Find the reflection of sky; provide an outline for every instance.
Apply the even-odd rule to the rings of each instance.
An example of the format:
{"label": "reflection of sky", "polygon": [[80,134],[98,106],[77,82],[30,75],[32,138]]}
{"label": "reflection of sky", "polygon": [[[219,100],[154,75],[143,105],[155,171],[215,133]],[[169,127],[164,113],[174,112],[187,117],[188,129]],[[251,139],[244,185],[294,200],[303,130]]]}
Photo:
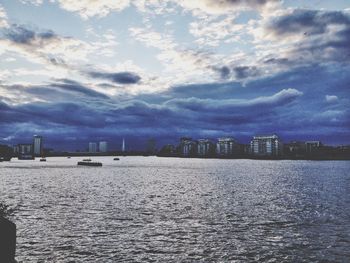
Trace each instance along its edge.
{"label": "reflection of sky", "polygon": [[[163,144],[184,135],[215,138],[226,135],[234,136],[246,143],[253,134],[277,132],[285,141],[295,139],[318,139],[331,144],[349,144],[349,92],[347,86],[349,82],[349,55],[350,5],[346,0],[328,1],[265,1],[247,0],[248,6],[238,2],[205,0],[200,2],[192,1],[156,1],[144,3],[140,0],[75,2],[76,1],[5,0],[0,3],[0,54],[1,140],[6,143],[15,143],[36,133],[44,135],[54,147],[70,147],[69,138],[74,138],[74,147],[80,147],[90,140],[107,140],[111,142],[127,136],[133,141],[156,136]],[[62,142],[60,146],[55,143],[59,134]]]}

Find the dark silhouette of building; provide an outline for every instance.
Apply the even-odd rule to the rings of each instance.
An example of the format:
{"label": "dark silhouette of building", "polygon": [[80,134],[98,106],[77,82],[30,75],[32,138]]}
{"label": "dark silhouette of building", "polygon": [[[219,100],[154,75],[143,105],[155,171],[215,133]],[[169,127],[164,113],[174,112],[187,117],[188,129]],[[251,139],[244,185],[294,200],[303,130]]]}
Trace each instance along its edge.
{"label": "dark silhouette of building", "polygon": [[17,156],[19,160],[32,160],[36,157],[34,157],[34,153],[33,144],[18,144],[18,145],[14,147],[14,152],[16,156]]}
{"label": "dark silhouette of building", "polygon": [[42,156],[43,154],[43,138],[42,136],[34,135],[33,140],[33,152],[34,156],[39,157],[37,156]]}
{"label": "dark silhouette of building", "polygon": [[192,140],[192,138],[188,137],[182,137],[180,140],[180,144],[178,148],[178,149],[180,156],[187,157],[193,157],[197,155],[197,142]]}
{"label": "dark silhouette of building", "polygon": [[210,157],[215,156],[215,145],[211,140],[207,139],[199,139],[197,145],[197,155],[200,157]]}
{"label": "dark silhouette of building", "polygon": [[251,142],[251,151],[252,155],[258,156],[262,156],[271,157],[281,156],[283,152],[283,146],[281,141],[277,135],[273,134],[274,135],[266,135],[254,136]]}
{"label": "dark silhouette of building", "polygon": [[218,156],[223,157],[231,157],[235,155],[238,155],[239,151],[238,145],[237,141],[233,138],[229,137],[225,137],[223,138],[219,138],[217,143],[216,146],[216,152]]}

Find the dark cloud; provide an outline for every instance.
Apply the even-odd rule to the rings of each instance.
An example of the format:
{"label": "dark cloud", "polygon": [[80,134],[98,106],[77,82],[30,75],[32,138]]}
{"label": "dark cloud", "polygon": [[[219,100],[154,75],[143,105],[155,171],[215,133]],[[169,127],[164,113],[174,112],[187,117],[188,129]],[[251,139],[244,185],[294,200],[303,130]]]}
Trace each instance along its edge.
{"label": "dark cloud", "polygon": [[227,66],[224,66],[220,67],[214,67],[213,70],[219,73],[221,79],[226,79],[230,78],[231,73],[231,69]]}
{"label": "dark cloud", "polygon": [[51,87],[65,91],[74,92],[82,94],[86,96],[97,98],[107,99],[110,98],[106,95],[102,93],[96,91],[90,88],[86,87],[78,82],[72,80],[66,79],[61,79],[57,82],[50,84],[50,88]]}
{"label": "dark cloud", "polygon": [[268,64],[278,64],[282,65],[283,64],[288,65],[290,61],[288,58],[268,58],[264,60],[263,59],[263,63]]}
{"label": "dark cloud", "polygon": [[333,12],[326,11],[296,9],[291,13],[283,15],[274,19],[268,24],[267,28],[275,34],[280,36],[294,34],[314,35],[327,33],[328,27],[332,25],[350,25],[350,15],[340,11],[331,11]]}
{"label": "dark cloud", "polygon": [[94,71],[91,71],[87,72],[87,75],[93,78],[105,79],[113,82],[119,84],[137,84],[141,79],[142,78],[138,75],[134,73],[130,72],[125,72],[111,73]]}
{"label": "dark cloud", "polygon": [[4,32],[4,36],[10,40],[16,43],[23,44],[27,44],[32,41],[35,37],[35,32],[25,28],[25,27],[17,25],[12,25],[9,29],[5,29]]}
{"label": "dark cloud", "polygon": [[61,58],[49,58],[50,63],[51,63],[56,66],[68,67],[65,61]]}
{"label": "dark cloud", "polygon": [[335,62],[346,63],[350,63],[350,14],[339,11],[325,11],[313,10],[297,9],[273,19],[267,23],[265,30],[277,40],[286,37],[294,37],[298,41],[294,46],[289,48],[282,57],[278,57],[278,53],[275,58],[265,58],[264,63],[293,67],[307,64],[312,65]]}
{"label": "dark cloud", "polygon": [[[138,143],[142,138],[155,137],[163,142],[172,141],[183,135],[189,135],[195,137],[216,137],[229,135],[237,137],[240,141],[245,142],[253,135],[257,133],[277,132],[284,140],[310,138],[329,138],[324,142],[350,142],[350,137],[344,133],[349,127],[349,102],[347,98],[350,79],[349,69],[313,67],[296,69],[292,71],[268,78],[264,78],[247,83],[244,87],[239,82],[202,84],[175,87],[163,93],[133,97],[121,100],[101,98],[95,99],[95,94],[86,95],[86,91],[74,88],[70,92],[71,86],[85,86],[71,80],[61,80],[47,86],[19,87],[11,86],[6,91],[10,92],[16,89],[21,89],[21,96],[31,95],[43,101],[54,101],[50,103],[30,102],[24,104],[0,103],[0,130],[3,138],[14,135],[13,144],[26,135],[40,132],[46,137],[48,142],[57,142],[61,140],[60,146],[72,147],[72,140],[82,142],[83,147],[88,141],[107,140],[113,142],[121,137],[133,137],[134,148],[141,147]],[[326,93],[340,97],[336,104],[328,104],[325,99]],[[332,78],[335,70],[338,78]]]}
{"label": "dark cloud", "polygon": [[[65,45],[73,39],[70,37],[65,37],[58,35],[52,30],[40,31],[31,30],[28,26],[12,24],[7,28],[5,28],[0,31],[1,33],[0,41],[10,41],[12,45],[25,52],[24,55],[30,59],[32,59],[32,56],[39,58],[45,61],[49,64],[66,68],[74,69],[68,65],[65,60],[66,58],[65,53],[68,49],[77,48],[77,43]],[[82,45],[79,46],[82,48]],[[46,47],[50,46],[50,48]]]}
{"label": "dark cloud", "polygon": [[224,80],[230,79],[243,80],[250,77],[254,77],[259,76],[260,72],[258,68],[255,66],[224,66],[220,67],[212,67],[213,70],[218,73],[221,79]]}
{"label": "dark cloud", "polygon": [[252,113],[258,111],[263,107],[265,112],[270,108],[274,108],[276,107],[285,105],[293,101],[297,98],[303,93],[295,89],[285,89],[271,96],[261,97],[256,98],[249,100],[232,99],[228,100],[223,100],[201,99],[196,98],[178,99],[173,99],[167,102],[166,101],[166,105],[175,106],[181,109],[185,109],[201,113],[209,111],[218,111],[224,114],[231,114],[238,111],[243,111],[245,115],[248,112]]}
{"label": "dark cloud", "polygon": [[237,66],[239,67],[234,67],[233,70],[237,79],[244,79],[250,77],[254,77],[259,75],[259,71],[257,67],[253,66]]}
{"label": "dark cloud", "polygon": [[18,44],[30,44],[33,40],[38,39],[50,39],[57,38],[57,36],[54,32],[50,30],[45,32],[37,33],[35,31],[31,30],[24,26],[15,24],[12,24],[11,27],[7,28],[4,29],[4,37]]}

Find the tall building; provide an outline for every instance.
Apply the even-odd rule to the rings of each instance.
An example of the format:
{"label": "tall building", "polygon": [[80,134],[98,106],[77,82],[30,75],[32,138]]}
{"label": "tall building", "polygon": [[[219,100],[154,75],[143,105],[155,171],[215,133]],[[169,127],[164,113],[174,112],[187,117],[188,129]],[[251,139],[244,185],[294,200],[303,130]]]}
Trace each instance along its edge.
{"label": "tall building", "polygon": [[89,152],[92,153],[96,153],[97,151],[97,143],[91,142],[89,144]]}
{"label": "tall building", "polygon": [[272,135],[271,135],[254,136],[253,139],[250,144],[251,148],[251,152],[253,155],[260,156],[278,156],[282,155],[282,151],[283,147],[282,143],[278,137],[278,136],[274,134]]}
{"label": "tall building", "polygon": [[214,155],[215,151],[215,148],[214,143],[207,139],[200,139],[198,140],[197,149],[197,155],[203,157],[207,156],[211,156]]}
{"label": "tall building", "polygon": [[125,152],[126,151],[125,140],[123,137],[122,144],[122,152]]}
{"label": "tall building", "polygon": [[192,138],[186,137],[182,137],[180,140],[179,150],[180,154],[181,155],[187,157],[191,156],[195,156],[197,152],[197,142],[193,141]]}
{"label": "tall building", "polygon": [[230,156],[237,155],[239,152],[238,144],[236,140],[235,139],[230,137],[225,137],[227,138],[219,138],[216,147],[216,151],[218,156]]}
{"label": "tall building", "polygon": [[43,137],[41,136],[35,135],[33,138],[33,152],[35,156],[41,156],[43,153]]}
{"label": "tall building", "polygon": [[99,152],[104,153],[108,151],[108,145],[106,141],[102,141],[100,142],[99,143]]}
{"label": "tall building", "polygon": [[33,159],[34,159],[33,144],[18,144],[16,148],[18,159],[26,160]]}

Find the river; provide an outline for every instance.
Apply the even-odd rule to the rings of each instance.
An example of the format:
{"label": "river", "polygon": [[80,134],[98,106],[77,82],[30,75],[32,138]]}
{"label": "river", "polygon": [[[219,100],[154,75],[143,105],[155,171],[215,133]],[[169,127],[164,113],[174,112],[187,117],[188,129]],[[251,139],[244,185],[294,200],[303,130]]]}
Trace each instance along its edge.
{"label": "river", "polygon": [[12,219],[17,224],[17,245],[16,258],[18,262],[321,262],[350,262],[350,161],[295,161],[194,159],[144,157],[120,157],[120,161],[113,161],[113,157],[93,157],[92,160],[103,162],[103,167],[82,167],[75,164],[83,158],[51,157],[46,162],[14,160],[0,163],[0,199],[15,209]]}

